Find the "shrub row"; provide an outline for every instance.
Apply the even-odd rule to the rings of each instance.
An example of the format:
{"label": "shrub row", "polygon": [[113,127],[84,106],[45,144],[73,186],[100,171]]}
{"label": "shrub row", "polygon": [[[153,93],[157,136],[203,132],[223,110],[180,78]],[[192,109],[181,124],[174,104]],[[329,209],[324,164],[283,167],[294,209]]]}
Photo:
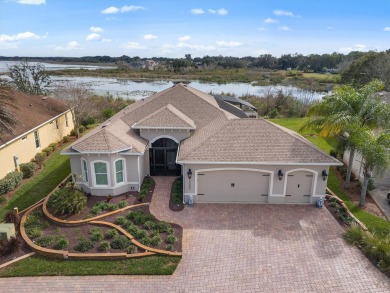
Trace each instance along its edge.
{"label": "shrub row", "polygon": [[36,165],[34,162],[30,162],[28,163],[23,163],[19,165],[20,170],[23,174],[23,178],[29,178],[33,176],[35,171]]}
{"label": "shrub row", "polygon": [[152,187],[152,179],[149,177],[145,177],[143,181],[140,189],[140,193],[138,199],[141,202],[146,198],[150,191]]}
{"label": "shrub row", "polygon": [[3,194],[4,194],[15,189],[21,182],[23,178],[23,174],[24,173],[15,171],[8,174],[2,179],[0,181],[0,195]]}

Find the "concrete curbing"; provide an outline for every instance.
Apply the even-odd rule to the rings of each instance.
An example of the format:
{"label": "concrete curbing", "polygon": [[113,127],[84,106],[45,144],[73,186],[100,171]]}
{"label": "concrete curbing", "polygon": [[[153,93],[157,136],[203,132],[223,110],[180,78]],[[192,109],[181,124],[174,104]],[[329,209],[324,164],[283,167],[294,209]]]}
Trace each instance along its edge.
{"label": "concrete curbing", "polygon": [[12,260],[1,265],[0,264],[0,269],[5,268],[3,267],[7,267],[7,266],[24,259],[34,255],[36,254],[35,252],[31,252],[31,253],[26,254],[22,256]]}

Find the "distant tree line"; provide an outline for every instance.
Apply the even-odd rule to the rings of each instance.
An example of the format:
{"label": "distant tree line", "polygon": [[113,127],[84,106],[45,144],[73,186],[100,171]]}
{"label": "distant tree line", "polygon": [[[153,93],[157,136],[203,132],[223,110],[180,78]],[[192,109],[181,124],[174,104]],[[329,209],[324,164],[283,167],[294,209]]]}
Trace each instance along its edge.
{"label": "distant tree line", "polygon": [[169,58],[163,57],[141,58],[137,56],[132,57],[125,55],[119,57],[101,56],[67,57],[8,57],[0,56],[0,60],[17,61],[25,60],[39,62],[81,63],[96,63],[119,64],[151,60],[161,63],[167,68],[171,68],[177,71],[186,68],[215,69],[217,68],[226,69],[255,68],[288,70],[290,68],[310,72],[322,72],[328,69],[338,69],[343,70],[349,66],[352,62],[363,56],[369,56],[372,54],[380,54],[375,52],[364,52],[354,51],[347,54],[336,53],[328,54],[313,54],[307,55],[297,54],[284,54],[279,57],[276,57],[270,54],[264,54],[257,57],[248,56],[244,57],[221,56],[208,56],[192,58],[190,54],[186,54],[184,58]]}

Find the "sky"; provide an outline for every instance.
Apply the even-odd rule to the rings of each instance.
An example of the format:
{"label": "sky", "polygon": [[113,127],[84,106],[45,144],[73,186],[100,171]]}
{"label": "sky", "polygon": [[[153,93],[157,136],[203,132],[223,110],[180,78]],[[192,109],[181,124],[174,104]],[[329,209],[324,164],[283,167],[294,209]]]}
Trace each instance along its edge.
{"label": "sky", "polygon": [[390,48],[390,0],[226,0],[222,1],[218,0],[146,0],[142,1],[112,0],[0,0],[0,56],[24,56],[28,57],[65,56],[74,57],[104,55],[115,57],[124,55],[146,57],[184,57],[185,53],[197,57],[222,55],[239,57],[266,54],[278,55],[298,53],[302,54],[347,53],[351,51],[383,51]]}

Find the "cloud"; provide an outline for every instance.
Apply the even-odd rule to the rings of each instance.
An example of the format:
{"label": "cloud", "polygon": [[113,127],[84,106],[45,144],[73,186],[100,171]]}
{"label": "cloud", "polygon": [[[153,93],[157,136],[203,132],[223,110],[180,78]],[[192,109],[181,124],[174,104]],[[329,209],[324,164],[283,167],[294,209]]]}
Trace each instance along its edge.
{"label": "cloud", "polygon": [[214,46],[202,45],[189,44],[184,42],[181,42],[176,45],[177,48],[187,48],[199,51],[203,51],[205,50],[209,51],[217,49]]}
{"label": "cloud", "polygon": [[87,42],[88,41],[96,41],[101,39],[101,36],[99,34],[95,33],[92,33],[90,34],[86,37]]}
{"label": "cloud", "polygon": [[103,29],[99,27],[90,27],[90,31],[96,33],[103,32]]}
{"label": "cloud", "polygon": [[349,47],[343,47],[339,48],[339,52],[344,53],[348,53],[352,51],[366,51],[368,50],[366,46],[367,45],[361,44],[356,44],[356,45]]}
{"label": "cloud", "polygon": [[382,30],[390,32],[390,27],[384,27],[384,29]]}
{"label": "cloud", "polygon": [[109,7],[101,11],[102,14],[112,14],[116,13],[120,11],[121,10],[116,7],[112,6],[110,7]]}
{"label": "cloud", "polygon": [[217,41],[216,43],[218,47],[237,47],[242,45],[242,43],[241,42],[233,41]]}
{"label": "cloud", "polygon": [[132,42],[128,41],[128,42],[122,44],[121,47],[125,49],[135,50],[140,49],[145,49],[145,47],[141,45],[137,42]]}
{"label": "cloud", "polygon": [[294,13],[290,11],[280,10],[274,10],[273,13],[274,15],[279,16],[297,17],[301,17],[299,15],[295,15]]}
{"label": "cloud", "polygon": [[159,38],[158,37],[158,36],[151,34],[146,34],[146,36],[145,34],[143,38],[146,40],[150,40]]}
{"label": "cloud", "polygon": [[291,31],[291,29],[287,26],[280,26],[279,25],[278,30],[283,31]]}
{"label": "cloud", "polygon": [[76,41],[73,41],[69,42],[66,46],[66,47],[59,46],[54,49],[57,50],[61,50],[59,51],[63,50],[61,51],[68,50],[74,50],[81,49],[81,45]]}
{"label": "cloud", "polygon": [[121,14],[122,13],[131,11],[144,10],[145,8],[141,6],[134,6],[132,5],[128,6],[127,5],[123,6],[120,10]]}
{"label": "cloud", "polygon": [[226,9],[222,8],[219,9],[215,12],[219,15],[227,15],[228,13],[228,11]]}
{"label": "cloud", "polygon": [[33,5],[38,5],[45,4],[46,2],[46,0],[17,0],[16,2],[20,4]]}
{"label": "cloud", "polygon": [[263,27],[259,27],[258,30],[261,31],[265,31],[267,29]]}
{"label": "cloud", "polygon": [[194,8],[196,9],[191,9],[191,13],[197,15],[204,14],[205,12],[204,10],[199,8]]}
{"label": "cloud", "polygon": [[125,5],[124,7],[118,8],[114,6],[109,7],[101,11],[102,14],[115,14],[119,12],[123,13],[128,12],[140,10],[144,10],[145,8],[141,6],[135,6],[131,5],[129,6]]}
{"label": "cloud", "polygon": [[279,21],[275,19],[269,18],[267,18],[263,20],[263,23],[268,23],[270,24],[273,23],[271,24],[275,23],[279,23]]}
{"label": "cloud", "polygon": [[192,38],[189,36],[181,36],[183,37],[179,37],[178,39],[180,42],[184,42],[189,40]]}
{"label": "cloud", "polygon": [[15,35],[11,35],[1,34],[0,37],[0,41],[3,42],[14,42],[22,40],[31,39],[37,39],[46,38],[41,36],[34,34],[36,33],[28,32],[22,32],[24,33],[19,33]]}

